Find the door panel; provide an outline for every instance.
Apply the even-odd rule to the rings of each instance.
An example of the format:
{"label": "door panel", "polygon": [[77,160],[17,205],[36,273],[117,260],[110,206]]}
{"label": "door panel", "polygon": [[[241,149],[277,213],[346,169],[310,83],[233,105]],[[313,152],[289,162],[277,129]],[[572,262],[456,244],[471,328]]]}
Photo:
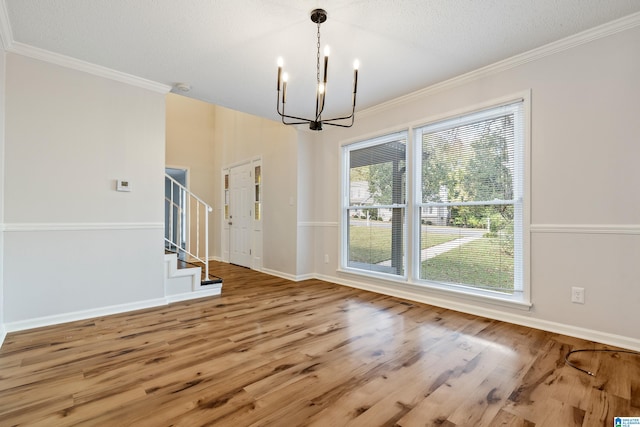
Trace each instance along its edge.
{"label": "door panel", "polygon": [[230,169],[229,188],[230,188],[229,205],[230,260],[231,263],[247,267],[251,267],[251,211],[252,195],[251,164],[245,164]]}

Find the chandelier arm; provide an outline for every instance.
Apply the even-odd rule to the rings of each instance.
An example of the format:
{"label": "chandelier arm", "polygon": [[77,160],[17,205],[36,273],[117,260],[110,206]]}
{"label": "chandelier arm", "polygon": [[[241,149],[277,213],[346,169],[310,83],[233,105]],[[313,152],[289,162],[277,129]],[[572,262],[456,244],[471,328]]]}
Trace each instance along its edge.
{"label": "chandelier arm", "polygon": [[323,111],[319,110],[320,104],[320,96],[322,95],[317,95],[316,98],[316,122],[320,116],[322,112]]}
{"label": "chandelier arm", "polygon": [[356,92],[354,92],[353,97],[352,113],[348,116],[341,117],[329,119],[324,120],[323,122],[328,123],[326,124],[333,125],[329,122],[335,121],[352,119],[351,120],[353,125],[354,115],[355,117],[356,99]]}
{"label": "chandelier arm", "polygon": [[278,89],[277,94],[277,112],[281,117],[282,115],[282,113],[280,111],[280,89]]}
{"label": "chandelier arm", "polygon": [[[312,120],[304,118],[285,114],[284,109],[285,103],[282,103],[282,111],[280,111],[280,91],[278,91],[277,100],[277,112],[282,119],[282,123],[287,125],[292,124],[307,124],[312,122]],[[288,123],[284,121],[285,118],[297,120],[302,120],[302,122]]]}
{"label": "chandelier arm", "polygon": [[[283,113],[278,112],[280,116],[282,119],[283,123],[288,124],[308,124],[314,121],[312,120],[300,117],[288,115]],[[285,117],[286,119],[299,120],[300,120],[300,122],[290,123],[285,123],[284,121]]]}
{"label": "chandelier arm", "polygon": [[346,120],[352,119],[354,118],[354,114],[351,114],[351,115],[343,117],[340,117],[322,120],[323,124],[324,123],[330,124],[330,122]]}
{"label": "chandelier arm", "polygon": [[[322,98],[322,100],[320,109],[319,113],[317,110],[316,118],[315,121],[322,121],[321,118],[322,112],[324,111],[325,103],[325,97],[323,93]],[[325,89],[326,91],[326,88]]]}
{"label": "chandelier arm", "polygon": [[323,123],[331,124],[328,122],[344,120],[353,119],[355,114],[355,106],[354,108],[349,116],[340,117],[328,119],[323,120]]}
{"label": "chandelier arm", "polygon": [[[352,115],[351,119],[351,123],[347,125],[348,124],[344,124],[334,123],[327,121],[323,121],[322,123],[326,125],[339,127],[348,128],[352,127],[354,123],[354,118]],[[333,120],[338,120],[336,119],[330,119]]]}
{"label": "chandelier arm", "polygon": [[313,120],[301,117],[293,116],[282,113],[278,112],[278,113],[283,119],[285,118],[297,120],[301,120],[302,121],[300,124],[313,122]]}
{"label": "chandelier arm", "polygon": [[291,125],[308,124],[312,122],[305,119],[302,119],[306,121],[291,122],[287,122],[285,121],[285,117],[289,118],[289,116],[282,116],[282,118],[281,122],[286,125]]}

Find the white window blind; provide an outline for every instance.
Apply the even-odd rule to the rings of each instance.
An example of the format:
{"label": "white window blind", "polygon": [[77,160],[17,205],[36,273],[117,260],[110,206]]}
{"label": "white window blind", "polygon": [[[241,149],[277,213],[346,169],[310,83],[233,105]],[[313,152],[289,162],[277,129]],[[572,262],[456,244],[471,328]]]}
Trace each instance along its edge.
{"label": "white window blind", "polygon": [[419,263],[419,279],[447,286],[467,287],[509,294],[522,293],[523,151],[523,114],[522,101],[439,122],[416,129],[415,141],[419,146],[417,163],[418,177],[418,209],[419,249],[415,260]]}
{"label": "white window blind", "polygon": [[407,132],[402,132],[351,145],[345,147],[346,173],[346,201],[344,205],[344,224],[346,224],[346,238],[343,243],[347,267],[371,272],[384,273],[399,276],[405,275],[406,267],[406,148]]}

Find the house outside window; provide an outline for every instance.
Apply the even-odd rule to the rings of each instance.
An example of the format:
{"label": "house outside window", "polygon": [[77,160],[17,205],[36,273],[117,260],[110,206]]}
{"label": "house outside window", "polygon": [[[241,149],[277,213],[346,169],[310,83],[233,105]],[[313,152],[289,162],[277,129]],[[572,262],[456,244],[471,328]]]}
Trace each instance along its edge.
{"label": "house outside window", "polygon": [[527,96],[411,128],[405,131],[344,145],[342,149],[343,175],[341,234],[341,268],[347,272],[407,282],[417,288],[431,288],[446,292],[463,293],[529,305],[528,281],[525,276],[525,254],[528,250],[525,203],[525,155],[527,148],[528,123],[525,119],[525,108],[529,101]]}
{"label": "house outside window", "polygon": [[402,132],[347,146],[344,149],[344,169],[346,173],[344,194],[343,225],[343,265],[356,270],[404,277],[406,273],[406,155],[407,132]]}
{"label": "house outside window", "polygon": [[523,250],[523,151],[524,147],[522,101],[464,115],[415,129],[414,138],[417,154],[416,169],[418,173],[417,200],[416,207],[419,213],[419,233],[420,251],[416,254],[417,278],[429,284],[514,295],[523,292],[522,254]]}

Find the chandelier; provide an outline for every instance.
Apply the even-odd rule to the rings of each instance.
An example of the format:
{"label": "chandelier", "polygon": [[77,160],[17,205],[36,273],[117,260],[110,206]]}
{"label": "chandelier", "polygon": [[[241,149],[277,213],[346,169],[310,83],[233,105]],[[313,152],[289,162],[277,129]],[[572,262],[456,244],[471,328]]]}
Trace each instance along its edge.
{"label": "chandelier", "polygon": [[290,115],[285,113],[288,74],[282,72],[283,62],[282,58],[278,58],[277,89],[277,111],[281,118],[283,124],[288,125],[309,124],[310,130],[321,131],[323,128],[323,124],[332,126],[345,127],[351,127],[354,122],[354,117],[356,102],[358,71],[359,64],[357,60],[354,63],[354,74],[353,87],[352,106],[351,115],[329,119],[323,119],[322,115],[324,108],[327,89],[327,75],[329,51],[329,47],[325,45],[324,55],[323,77],[321,81],[320,65],[321,61],[320,50],[320,27],[327,19],[327,14],[325,10],[321,9],[316,9],[311,12],[310,18],[317,26],[317,82],[315,106],[315,117],[311,119]]}

